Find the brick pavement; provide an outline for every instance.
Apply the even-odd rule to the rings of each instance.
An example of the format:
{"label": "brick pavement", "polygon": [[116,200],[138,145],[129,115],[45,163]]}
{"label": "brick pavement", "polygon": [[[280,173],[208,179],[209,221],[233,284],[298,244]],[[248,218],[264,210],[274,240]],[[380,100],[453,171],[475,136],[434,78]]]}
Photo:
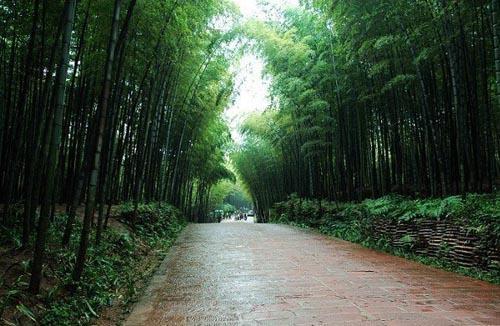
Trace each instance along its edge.
{"label": "brick pavement", "polygon": [[263,224],[226,223],[222,224],[190,224],[172,248],[144,296],[134,308],[124,325],[496,325],[500,325],[500,287],[364,248],[355,244],[326,237],[316,233],[281,225]]}

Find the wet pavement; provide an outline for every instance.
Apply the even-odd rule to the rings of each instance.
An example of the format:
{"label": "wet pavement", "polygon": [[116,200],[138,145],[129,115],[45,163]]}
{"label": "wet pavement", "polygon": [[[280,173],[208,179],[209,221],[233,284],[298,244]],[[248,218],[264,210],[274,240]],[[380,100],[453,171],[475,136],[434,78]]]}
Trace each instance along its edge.
{"label": "wet pavement", "polygon": [[169,253],[142,299],[134,308],[125,325],[500,325],[500,287],[364,248],[351,243],[326,237],[316,233],[282,225],[235,223],[218,224],[192,224],[187,227]]}

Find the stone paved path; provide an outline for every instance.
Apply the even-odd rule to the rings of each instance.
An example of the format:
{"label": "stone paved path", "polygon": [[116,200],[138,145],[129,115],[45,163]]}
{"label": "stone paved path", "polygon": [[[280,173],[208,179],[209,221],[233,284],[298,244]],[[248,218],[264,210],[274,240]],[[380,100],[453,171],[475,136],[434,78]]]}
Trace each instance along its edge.
{"label": "stone paved path", "polygon": [[425,266],[399,258],[363,248],[357,245],[286,226],[236,223],[189,225],[173,247],[143,298],[135,307],[125,324],[132,325],[426,325],[500,325],[500,287]]}

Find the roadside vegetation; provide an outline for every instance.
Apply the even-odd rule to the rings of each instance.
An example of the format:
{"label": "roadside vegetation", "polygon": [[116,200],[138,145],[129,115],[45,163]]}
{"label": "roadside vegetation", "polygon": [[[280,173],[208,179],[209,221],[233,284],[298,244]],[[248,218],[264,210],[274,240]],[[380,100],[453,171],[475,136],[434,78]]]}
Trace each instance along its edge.
{"label": "roadside vegetation", "polygon": [[[233,22],[236,16],[234,6],[225,1],[205,0],[194,3],[184,1],[88,0],[36,1],[3,1],[0,7],[0,175],[1,227],[5,234],[22,234],[19,246],[32,255],[26,267],[31,275],[27,286],[33,295],[39,294],[54,235],[60,236],[63,247],[70,248],[70,241],[77,241],[78,247],[72,247],[76,258],[71,275],[75,292],[89,263],[100,250],[91,251],[92,245],[99,249],[112,206],[129,201],[133,207],[132,227],[140,226],[139,207],[144,202],[167,202],[180,209],[190,221],[205,221],[208,198],[212,187],[223,179],[234,179],[233,173],[226,168],[224,154],[231,141],[228,128],[222,116],[233,90],[233,77],[228,68],[235,53],[224,48],[234,37],[213,21]],[[81,228],[75,228],[77,211],[83,206]],[[56,219],[56,206],[62,206],[67,214]]]}
{"label": "roadside vegetation", "polygon": [[[114,208],[116,215],[102,234],[102,240],[99,246],[91,243],[89,247],[89,257],[85,271],[75,290],[67,286],[72,284],[72,273],[76,260],[75,252],[79,244],[77,233],[72,236],[67,246],[61,246],[62,236],[61,231],[67,218],[66,214],[56,214],[48,231],[47,248],[47,260],[40,295],[34,296],[26,291],[30,275],[29,271],[30,260],[29,251],[21,249],[22,230],[19,228],[12,230],[1,229],[0,238],[1,265],[5,266],[0,277],[0,323],[8,325],[20,325],[34,323],[45,325],[73,325],[105,322],[107,320],[114,323],[121,319],[141,293],[141,291],[175,239],[187,222],[179,210],[169,205],[161,204],[139,205],[137,222],[133,228],[131,218],[135,213],[133,204],[125,204]],[[81,231],[82,224],[79,219],[75,224],[75,231]],[[90,235],[95,238],[94,230]]]}

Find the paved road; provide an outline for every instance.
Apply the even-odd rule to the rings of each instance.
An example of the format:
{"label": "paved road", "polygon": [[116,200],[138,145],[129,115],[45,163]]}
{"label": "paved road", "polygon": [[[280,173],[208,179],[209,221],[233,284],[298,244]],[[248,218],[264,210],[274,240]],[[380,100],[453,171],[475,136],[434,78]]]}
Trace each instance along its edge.
{"label": "paved road", "polygon": [[356,245],[287,226],[235,223],[189,225],[170,252],[143,298],[135,307],[125,325],[406,325],[500,325],[500,287],[425,266],[399,258],[366,249]]}

